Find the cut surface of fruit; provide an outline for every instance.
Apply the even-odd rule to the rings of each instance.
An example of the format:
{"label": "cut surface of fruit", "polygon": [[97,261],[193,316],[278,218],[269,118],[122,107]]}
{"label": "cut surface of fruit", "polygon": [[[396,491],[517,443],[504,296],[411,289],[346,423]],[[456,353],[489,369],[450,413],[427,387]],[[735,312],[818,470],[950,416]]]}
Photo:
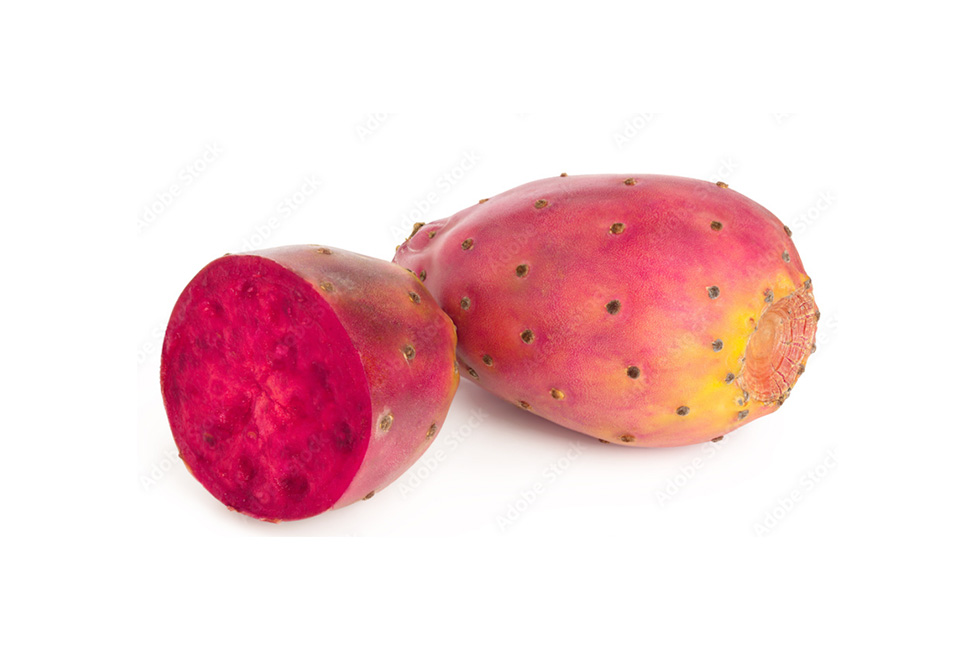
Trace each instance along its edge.
{"label": "cut surface of fruit", "polygon": [[203,269],[183,291],[173,312],[163,346],[162,385],[167,412],[180,455],[191,472],[213,495],[229,507],[258,518],[274,520],[301,519],[327,510],[343,495],[361,465],[369,440],[371,409],[369,387],[360,356],[335,313],[315,287],[299,275],[264,257],[242,255],[220,258]]}

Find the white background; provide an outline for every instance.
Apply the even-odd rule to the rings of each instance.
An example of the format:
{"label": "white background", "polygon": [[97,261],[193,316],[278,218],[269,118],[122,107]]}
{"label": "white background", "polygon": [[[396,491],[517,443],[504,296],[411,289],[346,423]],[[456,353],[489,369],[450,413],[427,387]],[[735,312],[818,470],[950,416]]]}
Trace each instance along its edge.
{"label": "white background", "polygon": [[[573,17],[565,6],[411,6],[331,10],[313,5],[161,5],[153,11],[117,4],[1,10],[0,205],[5,222],[3,489],[6,496],[3,631],[17,648],[87,640],[110,647],[232,645],[556,646],[779,647],[882,645],[971,648],[973,387],[971,254],[974,133],[967,96],[972,54],[961,20],[933,2],[909,12],[815,6],[815,13],[784,15],[780,4],[673,8],[621,6]],[[785,407],[714,444],[659,450],[602,445],[505,404],[464,380],[438,439],[417,466],[372,500],[301,522],[271,525],[228,512],[177,463],[157,384],[162,331],[177,295],[199,268],[225,252],[295,243],[325,244],[388,259],[413,222],[439,219],[511,186],[562,173],[664,173],[725,181],[790,224],[822,313],[817,351]]]}

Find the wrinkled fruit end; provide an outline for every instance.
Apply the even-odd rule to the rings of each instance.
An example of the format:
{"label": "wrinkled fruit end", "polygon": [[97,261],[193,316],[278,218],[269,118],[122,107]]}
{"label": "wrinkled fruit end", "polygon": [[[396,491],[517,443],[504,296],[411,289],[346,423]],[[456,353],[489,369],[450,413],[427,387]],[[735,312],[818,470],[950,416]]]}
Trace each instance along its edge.
{"label": "wrinkled fruit end", "polygon": [[745,361],[740,377],[741,386],[755,399],[764,403],[781,402],[789,393],[802,373],[806,359],[812,352],[815,340],[817,307],[810,290],[800,289],[795,293],[773,303],[763,314],[746,346]]}

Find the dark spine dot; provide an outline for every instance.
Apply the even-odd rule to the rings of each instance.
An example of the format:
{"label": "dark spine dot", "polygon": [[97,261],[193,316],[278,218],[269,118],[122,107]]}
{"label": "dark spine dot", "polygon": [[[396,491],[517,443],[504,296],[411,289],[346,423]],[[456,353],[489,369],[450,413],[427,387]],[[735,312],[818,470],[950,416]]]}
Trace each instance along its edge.
{"label": "dark spine dot", "polygon": [[716,299],[719,295],[720,291],[719,287],[715,286],[708,286],[707,289],[708,297],[711,299]]}
{"label": "dark spine dot", "polygon": [[517,276],[521,278],[526,277],[529,271],[529,266],[526,264],[522,264],[517,266],[515,271]]}
{"label": "dark spine dot", "polygon": [[427,274],[425,270],[421,270],[417,277],[421,282],[426,280]]}
{"label": "dark spine dot", "polygon": [[787,235],[787,236],[792,237],[792,233],[793,234],[791,230],[787,225],[783,225],[784,230]]}
{"label": "dark spine dot", "polygon": [[393,417],[391,413],[386,413],[381,417],[379,424],[381,431],[388,432],[391,428],[393,420]]}
{"label": "dark spine dot", "polygon": [[737,420],[741,420],[747,417],[750,411],[746,410],[742,410],[737,413]]}
{"label": "dark spine dot", "polygon": [[716,185],[721,188],[727,188],[729,187],[727,183],[722,181],[718,181],[717,183],[716,181]]}
{"label": "dark spine dot", "polygon": [[363,497],[363,501],[371,499],[375,494],[375,491],[371,491]]}
{"label": "dark spine dot", "polygon": [[723,341],[719,339],[717,339],[712,342],[711,346],[713,351],[717,352],[723,349]]}
{"label": "dark spine dot", "polygon": [[624,231],[625,227],[624,223],[613,223],[609,231],[613,234],[620,234]]}
{"label": "dark spine dot", "polygon": [[553,398],[557,400],[563,400],[565,396],[563,392],[560,390],[554,388],[549,392]]}
{"label": "dark spine dot", "polygon": [[597,438],[597,439],[599,443],[608,444],[612,444],[608,441],[600,438]]}
{"label": "dark spine dot", "polygon": [[462,249],[467,250],[471,249],[472,248],[474,243],[472,239],[468,238],[463,241],[461,245]]}
{"label": "dark spine dot", "polygon": [[413,360],[415,357],[415,349],[412,345],[408,344],[403,347],[403,353],[406,359],[409,361]]}
{"label": "dark spine dot", "polygon": [[333,254],[331,250],[327,248],[318,248],[316,252],[320,254],[329,255]]}
{"label": "dark spine dot", "polygon": [[635,379],[639,378],[641,373],[640,369],[636,366],[629,366],[627,369],[627,374],[629,378]]}
{"label": "dark spine dot", "polygon": [[409,296],[411,301],[415,304],[419,304],[421,302],[421,298],[420,297],[417,293],[413,292],[409,292]]}
{"label": "dark spine dot", "polygon": [[774,299],[774,295],[772,290],[770,289],[766,289],[764,293],[764,301],[767,303],[772,303]]}
{"label": "dark spine dot", "polygon": [[481,204],[482,204],[488,201],[489,199],[487,198],[483,198],[485,199],[480,199],[478,203]]}
{"label": "dark spine dot", "polygon": [[721,441],[724,437],[725,436],[719,436],[717,437],[712,439],[711,442],[717,442]]}
{"label": "dark spine dot", "polygon": [[327,281],[323,282],[319,285],[322,290],[329,293],[334,291],[334,285],[331,283]]}
{"label": "dark spine dot", "polygon": [[790,262],[791,258],[788,252],[787,251],[783,251],[782,256],[783,261],[788,262],[786,263]]}
{"label": "dark spine dot", "polygon": [[621,304],[619,300],[612,300],[605,306],[608,313],[613,315],[617,314],[620,310]]}
{"label": "dark spine dot", "polygon": [[676,408],[676,413],[681,416],[686,416],[689,412],[690,408],[686,406],[682,406],[677,409]]}
{"label": "dark spine dot", "polygon": [[487,366],[493,366],[493,360],[491,356],[486,354],[482,356],[482,359],[483,363]]}
{"label": "dark spine dot", "polygon": [[428,237],[431,239],[435,237],[436,233],[436,231],[431,231],[428,233]]}
{"label": "dark spine dot", "polygon": [[476,371],[472,368],[467,368],[468,372],[471,377],[475,379],[478,379],[479,377]]}
{"label": "dark spine dot", "polygon": [[560,177],[567,177],[568,175],[568,174],[564,172],[560,174]]}
{"label": "dark spine dot", "polygon": [[538,199],[534,204],[535,209],[540,209],[545,207],[548,205],[548,201],[544,199]]}
{"label": "dark spine dot", "polygon": [[534,333],[529,329],[527,329],[522,332],[520,336],[523,341],[528,344],[532,343],[534,339]]}
{"label": "dark spine dot", "polygon": [[618,438],[623,442],[626,443],[630,443],[634,441],[635,441],[635,436],[628,434],[624,434],[626,435],[622,435]]}
{"label": "dark spine dot", "polygon": [[463,297],[460,302],[460,307],[464,310],[468,310],[470,307],[471,302],[469,298],[467,297]]}
{"label": "dark spine dot", "polygon": [[732,373],[728,373],[725,378],[725,383],[731,384],[730,383],[735,380],[735,375]]}
{"label": "dark spine dot", "polygon": [[429,439],[435,436],[437,431],[437,425],[436,423],[432,423],[426,433],[426,438]]}
{"label": "dark spine dot", "polygon": [[519,407],[525,410],[530,410],[531,408],[530,404],[528,402],[524,401],[520,401],[517,403]]}
{"label": "dark spine dot", "polygon": [[723,228],[723,224],[720,222],[716,221],[712,221],[710,225],[711,229],[715,231],[719,231]]}
{"label": "dark spine dot", "polygon": [[633,178],[628,178],[623,181],[625,185],[630,186],[635,185],[637,181]]}

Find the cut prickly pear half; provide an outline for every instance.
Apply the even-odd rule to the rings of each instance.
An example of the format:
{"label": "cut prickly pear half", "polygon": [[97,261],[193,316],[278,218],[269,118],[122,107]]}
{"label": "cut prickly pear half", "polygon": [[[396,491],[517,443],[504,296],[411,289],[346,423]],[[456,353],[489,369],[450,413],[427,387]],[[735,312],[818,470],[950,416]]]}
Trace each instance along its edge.
{"label": "cut prickly pear half", "polygon": [[389,263],[333,248],[295,246],[222,257],[208,265],[185,287],[172,313],[163,346],[161,376],[163,396],[175,442],[188,469],[207,490],[228,507],[257,518],[274,521],[300,519],[367,498],[393,481],[423,453],[439,430],[457,386],[454,326],[413,274]]}

